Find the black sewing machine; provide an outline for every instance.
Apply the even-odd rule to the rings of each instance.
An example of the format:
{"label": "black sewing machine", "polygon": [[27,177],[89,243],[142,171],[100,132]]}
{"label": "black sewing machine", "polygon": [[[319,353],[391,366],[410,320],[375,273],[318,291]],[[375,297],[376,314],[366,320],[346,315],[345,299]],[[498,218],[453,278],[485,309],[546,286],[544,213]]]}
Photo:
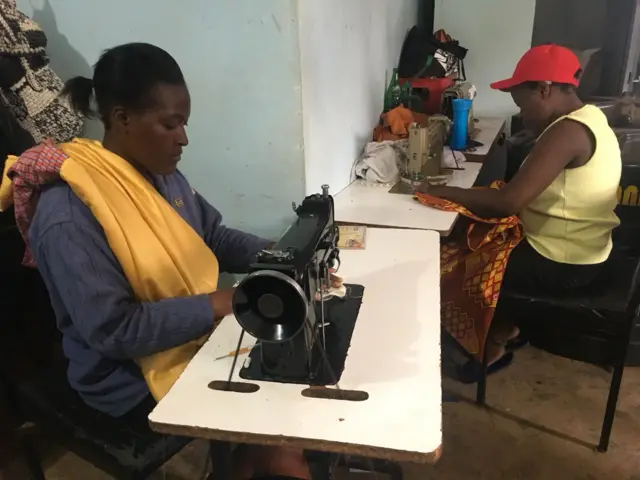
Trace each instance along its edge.
{"label": "black sewing machine", "polygon": [[262,380],[313,385],[328,385],[337,383],[343,370],[348,349],[363,295],[364,287],[356,285],[347,285],[347,295],[343,298],[325,298],[323,285],[330,285],[330,269],[340,265],[338,246],[339,230],[334,221],[334,203],[325,184],[321,193],[307,196],[300,206],[293,205],[297,218],[272,249],[260,252],[248,275],[239,284],[233,297],[233,311],[242,329],[258,340],[240,373],[241,377],[248,380]]}

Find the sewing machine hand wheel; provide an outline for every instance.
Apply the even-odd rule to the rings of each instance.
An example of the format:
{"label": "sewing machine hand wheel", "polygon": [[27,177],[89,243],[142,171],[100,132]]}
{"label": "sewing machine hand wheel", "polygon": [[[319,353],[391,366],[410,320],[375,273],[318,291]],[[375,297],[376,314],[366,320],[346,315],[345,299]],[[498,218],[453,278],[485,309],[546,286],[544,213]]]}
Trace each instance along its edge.
{"label": "sewing machine hand wheel", "polygon": [[249,275],[241,281],[235,291],[232,303],[233,312],[241,327],[252,336],[263,342],[281,342],[289,340],[298,334],[304,326],[307,318],[309,308],[306,296],[300,285],[290,277],[278,271],[266,270],[260,270]]}

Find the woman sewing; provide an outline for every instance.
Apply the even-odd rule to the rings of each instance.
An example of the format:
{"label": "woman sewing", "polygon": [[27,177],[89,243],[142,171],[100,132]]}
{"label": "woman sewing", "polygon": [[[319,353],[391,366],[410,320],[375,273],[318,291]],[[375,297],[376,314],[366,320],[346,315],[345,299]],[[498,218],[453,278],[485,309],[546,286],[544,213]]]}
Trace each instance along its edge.
{"label": "woman sewing", "polygon": [[[621,174],[621,153],[616,136],[608,124],[606,116],[595,106],[583,104],[576,93],[581,71],[579,60],[570,50],[556,45],[545,45],[530,49],[519,61],[512,78],[492,84],[492,88],[509,93],[520,110],[525,126],[539,136],[534,148],[514,178],[502,189],[465,189],[453,187],[428,187],[428,194],[459,204],[482,218],[519,216],[525,236],[511,252],[506,267],[502,288],[523,293],[545,291],[561,296],[569,290],[583,288],[595,279],[612,250],[612,230],[620,223],[614,212],[617,203],[616,196]],[[506,360],[506,345],[520,334],[513,319],[500,318],[498,308],[487,338],[485,356],[488,366]]]}
{"label": "woman sewing", "polygon": [[[77,77],[66,83],[65,91],[76,111],[90,117],[92,98],[105,128],[103,142],[81,139],[62,145],[46,144],[33,148],[17,159],[13,158],[3,185],[3,204],[14,200],[17,220],[29,247],[25,262],[36,264],[47,286],[62,335],[63,351],[69,362],[68,381],[89,406],[115,417],[146,418],[157,401],[165,395],[219,320],[231,313],[232,289],[217,290],[219,271],[242,273],[269,241],[223,226],[220,213],[192,189],[176,167],[188,142],[186,128],[190,113],[190,95],[180,68],[170,54],[152,45],[139,43],[119,46],[104,52],[95,66],[93,79]],[[301,451],[276,448],[249,447],[238,450],[237,479],[283,475],[304,480],[311,477]]]}

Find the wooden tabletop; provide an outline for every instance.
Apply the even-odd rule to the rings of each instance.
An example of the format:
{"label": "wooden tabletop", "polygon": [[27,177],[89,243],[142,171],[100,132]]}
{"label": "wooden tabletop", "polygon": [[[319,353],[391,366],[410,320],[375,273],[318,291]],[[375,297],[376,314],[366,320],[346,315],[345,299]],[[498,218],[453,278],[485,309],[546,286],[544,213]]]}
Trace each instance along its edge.
{"label": "wooden tabletop", "polygon": [[[302,397],[301,393],[306,386],[265,382],[253,382],[261,388],[253,394],[211,390],[207,385],[214,380],[228,380],[232,358],[214,360],[235,349],[240,333],[240,327],[232,316],[226,318],[192,361],[174,386],[149,417],[152,428],[159,432],[190,437],[241,443],[287,446],[402,462],[435,463],[440,455],[442,439],[440,341],[439,234],[428,231],[367,228],[365,250],[345,250],[341,252],[342,264],[339,272],[346,282],[365,285],[364,296],[342,377],[339,384],[341,389],[367,392],[369,398],[364,401],[345,401]],[[243,381],[237,374],[245,359],[241,358],[234,373],[234,381]],[[256,341],[245,335],[245,345],[249,346]]]}

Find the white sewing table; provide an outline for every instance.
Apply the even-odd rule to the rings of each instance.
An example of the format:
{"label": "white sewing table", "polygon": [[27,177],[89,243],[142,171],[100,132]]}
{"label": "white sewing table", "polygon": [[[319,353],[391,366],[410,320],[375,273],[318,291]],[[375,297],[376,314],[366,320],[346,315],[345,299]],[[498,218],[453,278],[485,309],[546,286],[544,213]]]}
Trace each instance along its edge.
{"label": "white sewing table", "polygon": [[[457,213],[445,212],[419,204],[410,195],[394,194],[388,193],[390,187],[376,187],[366,186],[356,181],[334,196],[336,215],[336,221],[342,224],[351,224],[395,228],[433,230],[445,235],[450,234],[458,217]],[[464,188],[472,187],[478,176],[485,160],[505,130],[506,122],[504,118],[478,118],[475,126],[477,130],[474,140],[481,142],[483,145],[474,149],[472,153],[464,152],[468,161],[459,165],[465,170],[454,170],[452,179],[448,185]]]}
{"label": "white sewing table", "polygon": [[[334,196],[335,208],[335,221],[344,224],[352,224],[372,226],[436,231],[447,236],[451,231],[459,215],[454,212],[446,212],[422,205],[413,199],[412,195],[389,193],[390,187],[368,186],[356,181]],[[447,185],[465,188],[472,187],[483,164],[474,162],[464,162],[459,165],[465,170],[454,170],[452,179]]]}
{"label": "white sewing table", "polygon": [[[365,285],[365,292],[339,387],[344,390],[366,391],[370,397],[364,401],[348,401],[302,397],[303,385],[250,381],[261,387],[256,393],[239,393],[213,390],[207,387],[214,380],[227,381],[233,358],[213,360],[235,350],[241,331],[234,317],[227,317],[191,362],[173,387],[149,416],[152,429],[164,433],[227,442],[287,446],[312,450],[384,459],[397,462],[434,463],[440,458],[442,440],[440,340],[439,235],[432,231],[368,228],[365,250],[345,250],[341,252],[342,265],[339,274],[345,278],[344,282]],[[240,357],[232,380],[244,382],[237,374],[245,357]],[[256,341],[245,335],[245,347]]]}

